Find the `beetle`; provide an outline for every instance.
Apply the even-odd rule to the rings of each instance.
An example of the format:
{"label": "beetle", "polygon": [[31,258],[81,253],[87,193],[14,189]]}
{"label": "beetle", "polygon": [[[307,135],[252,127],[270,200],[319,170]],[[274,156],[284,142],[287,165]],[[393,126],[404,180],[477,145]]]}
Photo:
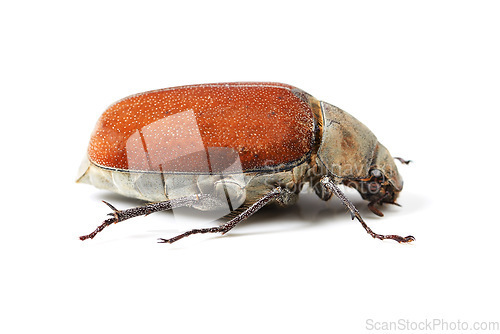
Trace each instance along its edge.
{"label": "beetle", "polygon": [[[159,243],[172,243],[190,235],[204,233],[226,233],[267,204],[274,203],[282,206],[293,205],[304,185],[309,184],[319,198],[326,201],[335,195],[361,224],[369,235],[378,239],[391,239],[401,243],[415,241],[414,236],[384,235],[375,233],[366,224],[356,208],[340,189],[340,185],[355,188],[368,203],[370,210],[380,216],[384,215],[377,207],[385,203],[394,204],[403,186],[403,181],[389,152],[366,126],[346,112],[328,103],[319,100],[302,90],[287,84],[262,82],[239,82],[181,86],[146,92],[127,97],[113,104],[102,114],[91,136],[86,158],[82,165],[78,182],[86,183],[130,197],[148,201],[144,206],[121,210],[106,202],[113,212],[94,232],[80,237],[81,240],[92,239],[107,226],[138,216],[181,207],[190,207],[204,211],[224,209],[230,220],[217,227],[194,229],[168,239],[160,238]],[[401,158],[395,158],[404,163],[409,163]]]}

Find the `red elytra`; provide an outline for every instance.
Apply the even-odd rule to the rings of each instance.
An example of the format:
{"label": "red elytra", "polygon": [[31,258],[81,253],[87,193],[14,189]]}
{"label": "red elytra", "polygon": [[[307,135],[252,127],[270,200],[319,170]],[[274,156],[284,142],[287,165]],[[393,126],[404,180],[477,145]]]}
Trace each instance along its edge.
{"label": "red elytra", "polygon": [[303,159],[312,149],[314,138],[314,119],[311,104],[302,91],[292,86],[274,83],[222,83],[177,87],[142,93],[125,98],[110,106],[100,118],[92,135],[88,151],[89,159],[94,163],[101,166],[114,169],[171,172],[202,172],[219,168],[207,165],[207,152],[212,163],[224,168],[239,157],[243,171],[294,162]]}

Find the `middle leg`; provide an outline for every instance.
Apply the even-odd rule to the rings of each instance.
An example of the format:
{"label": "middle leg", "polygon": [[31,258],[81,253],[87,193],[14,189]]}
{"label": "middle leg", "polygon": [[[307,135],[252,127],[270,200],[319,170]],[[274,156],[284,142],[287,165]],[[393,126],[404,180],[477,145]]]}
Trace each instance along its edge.
{"label": "middle leg", "polygon": [[279,186],[274,189],[265,195],[252,205],[240,214],[226,223],[220,226],[216,227],[207,228],[199,229],[195,229],[191,230],[169,239],[159,238],[158,241],[160,243],[172,243],[189,236],[195,234],[216,233],[220,233],[225,234],[233,228],[239,223],[245,220],[267,204],[272,200],[277,198],[283,193],[283,189]]}

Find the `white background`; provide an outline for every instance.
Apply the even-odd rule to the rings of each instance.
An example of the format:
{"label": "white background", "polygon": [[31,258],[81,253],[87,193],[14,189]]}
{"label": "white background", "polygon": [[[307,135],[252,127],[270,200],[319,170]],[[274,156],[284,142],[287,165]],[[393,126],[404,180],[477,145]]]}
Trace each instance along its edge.
{"label": "white background", "polygon": [[[497,1],[134,1],[27,1],[1,5],[1,164],[2,180],[1,221],[0,332],[9,333],[368,333],[367,321],[381,322],[405,319],[416,322],[439,319],[449,322],[499,321],[499,280],[498,145],[498,114],[500,106],[500,6]],[[325,203],[307,193],[295,207],[260,212],[225,236],[194,236],[173,245],[156,244],[157,237],[171,237],[194,226],[176,222],[168,212],[113,225],[92,241],[80,242],[77,236],[91,232],[110,210],[99,201],[107,200],[124,209],[141,203],[73,182],[96,120],[109,104],[127,95],[153,89],[188,84],[228,81],[276,81],[292,84],[351,113],[368,126],[393,155],[412,159],[415,164],[399,167],[406,183],[400,199],[402,207],[386,207],[384,219],[371,214],[357,193],[347,192],[376,233],[413,234],[417,240],[413,245],[371,239],[336,200]]]}

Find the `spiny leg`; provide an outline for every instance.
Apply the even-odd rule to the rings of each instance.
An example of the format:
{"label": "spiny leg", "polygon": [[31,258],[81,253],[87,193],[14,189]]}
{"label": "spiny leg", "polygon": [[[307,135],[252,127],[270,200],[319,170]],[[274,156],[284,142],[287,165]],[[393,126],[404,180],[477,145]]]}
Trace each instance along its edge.
{"label": "spiny leg", "polygon": [[80,236],[80,240],[92,239],[105,228],[111,224],[121,222],[131,218],[144,215],[145,216],[155,212],[164,211],[180,207],[188,207],[200,201],[205,201],[216,200],[212,195],[206,194],[198,194],[179,198],[156,203],[151,203],[146,205],[124,210],[118,210],[112,205],[104,201],[102,201],[113,210],[113,213],[107,214],[113,217],[107,219],[91,233],[87,235]]}
{"label": "spiny leg", "polygon": [[410,242],[415,240],[414,236],[409,236],[403,237],[396,235],[384,235],[378,234],[372,231],[367,225],[362,218],[359,212],[353,204],[342,192],[332,181],[329,177],[326,176],[321,179],[321,184],[330,191],[334,193],[350,211],[352,219],[356,218],[361,224],[367,232],[369,234],[374,238],[382,240],[387,239],[391,239],[396,241],[400,243],[405,243]]}
{"label": "spiny leg", "polygon": [[239,223],[245,220],[267,204],[272,200],[277,198],[282,194],[283,190],[282,188],[278,186],[270,192],[268,193],[240,214],[226,223],[220,226],[216,227],[207,228],[199,229],[195,229],[191,230],[169,239],[159,238],[158,241],[160,243],[172,243],[177,241],[183,238],[194,234],[217,233],[222,233],[223,235],[227,233]]}

